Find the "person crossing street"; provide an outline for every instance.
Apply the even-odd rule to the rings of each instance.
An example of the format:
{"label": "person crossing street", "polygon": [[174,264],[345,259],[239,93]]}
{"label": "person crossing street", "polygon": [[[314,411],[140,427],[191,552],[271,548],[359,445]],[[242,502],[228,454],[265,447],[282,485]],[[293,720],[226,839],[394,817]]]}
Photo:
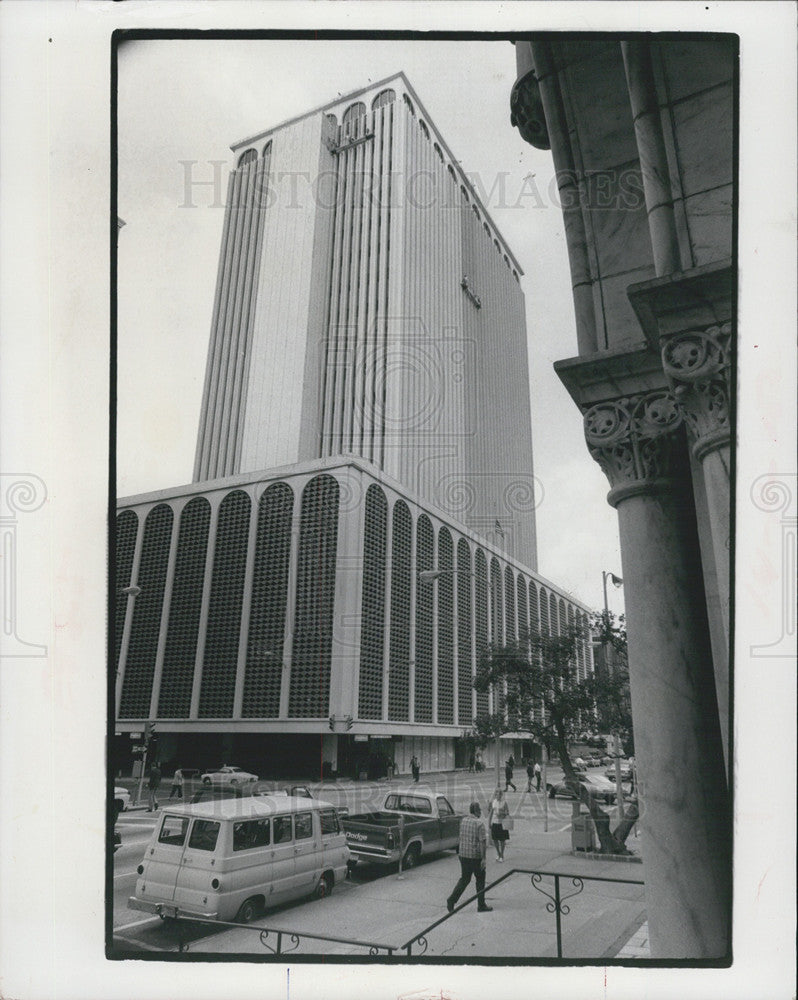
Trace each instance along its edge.
{"label": "person crossing street", "polygon": [[469,815],[463,819],[460,827],[459,858],[461,869],[461,876],[447,900],[447,910],[451,912],[473,876],[475,880],[479,912],[491,912],[493,908],[486,904],[484,892],[485,888],[486,870],[487,836],[484,824],[480,821],[481,809],[478,802],[472,801],[469,808]]}

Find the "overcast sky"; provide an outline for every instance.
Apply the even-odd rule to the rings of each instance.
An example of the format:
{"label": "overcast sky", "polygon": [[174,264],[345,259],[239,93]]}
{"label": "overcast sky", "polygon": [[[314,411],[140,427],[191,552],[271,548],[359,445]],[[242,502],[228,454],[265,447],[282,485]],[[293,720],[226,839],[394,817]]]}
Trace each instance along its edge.
{"label": "overcast sky", "polygon": [[[489,211],[525,271],[521,284],[526,296],[535,474],[542,490],[537,515],[539,572],[595,609],[602,606],[602,569],[621,574],[616,512],[606,504],[608,481],[586,451],[579,412],[553,372],[553,361],[578,354],[561,210],[555,202],[551,154],[526,145],[509,122],[509,95],[515,76],[515,52],[510,42],[211,40],[150,40],[125,43],[119,50],[119,213],[125,224],[119,242],[117,473],[119,497],[191,482],[224,212],[214,201],[214,187],[194,185],[186,198],[187,170],[194,182],[213,179],[212,161],[222,161],[223,200],[233,143],[403,69],[453,153],[476,182]],[[610,609],[623,611],[623,590],[609,589]]]}

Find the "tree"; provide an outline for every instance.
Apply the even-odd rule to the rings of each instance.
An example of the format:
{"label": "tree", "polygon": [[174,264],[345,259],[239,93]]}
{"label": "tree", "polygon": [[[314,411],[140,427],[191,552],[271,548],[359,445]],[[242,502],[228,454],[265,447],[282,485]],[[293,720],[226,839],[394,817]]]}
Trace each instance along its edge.
{"label": "tree", "polygon": [[617,733],[620,737],[628,755],[634,755],[634,745],[629,678],[625,619],[623,615],[615,616],[611,611],[593,614],[591,621],[593,636],[601,645],[604,655],[603,669],[590,679],[596,708],[596,720],[599,731]]}
{"label": "tree", "polygon": [[497,712],[490,716],[482,715],[475,720],[474,731],[487,737],[514,730],[529,730],[538,741],[558,752],[567,784],[587,808],[594,822],[603,854],[629,854],[622,841],[629,832],[619,829],[620,838],[610,830],[610,818],[579,780],[569,756],[569,745],[585,727],[585,719],[595,720],[597,697],[612,704],[614,696],[605,693],[599,678],[579,680],[577,668],[577,645],[587,639],[584,629],[573,627],[561,635],[527,635],[518,641],[490,648],[479,664],[474,684],[477,691],[483,692],[492,687],[497,694]]}

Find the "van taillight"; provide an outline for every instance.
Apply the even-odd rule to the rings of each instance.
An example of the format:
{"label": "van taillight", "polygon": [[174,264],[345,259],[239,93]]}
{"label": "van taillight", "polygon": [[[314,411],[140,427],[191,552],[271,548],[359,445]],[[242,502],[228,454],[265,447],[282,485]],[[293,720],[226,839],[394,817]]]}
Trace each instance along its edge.
{"label": "van taillight", "polygon": [[142,875],[144,871],[144,867],[143,864],[139,864],[137,868],[137,874]]}
{"label": "van taillight", "polygon": [[218,890],[220,887],[220,882],[218,878],[214,878],[211,882],[211,885],[214,890]]}
{"label": "van taillight", "polygon": [[386,841],[389,846],[394,846],[394,839],[393,832],[389,829],[386,833]]}

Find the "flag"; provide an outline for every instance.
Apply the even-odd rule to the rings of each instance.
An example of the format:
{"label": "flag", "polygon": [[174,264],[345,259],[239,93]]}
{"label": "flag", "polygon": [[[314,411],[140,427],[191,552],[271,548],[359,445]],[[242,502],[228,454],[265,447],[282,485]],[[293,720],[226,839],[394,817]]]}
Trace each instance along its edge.
{"label": "flag", "polygon": [[610,573],[611,583],[617,588],[623,586],[623,579],[614,575],[613,573]]}
{"label": "flag", "polygon": [[505,534],[498,519],[495,522],[495,532],[503,538]]}

